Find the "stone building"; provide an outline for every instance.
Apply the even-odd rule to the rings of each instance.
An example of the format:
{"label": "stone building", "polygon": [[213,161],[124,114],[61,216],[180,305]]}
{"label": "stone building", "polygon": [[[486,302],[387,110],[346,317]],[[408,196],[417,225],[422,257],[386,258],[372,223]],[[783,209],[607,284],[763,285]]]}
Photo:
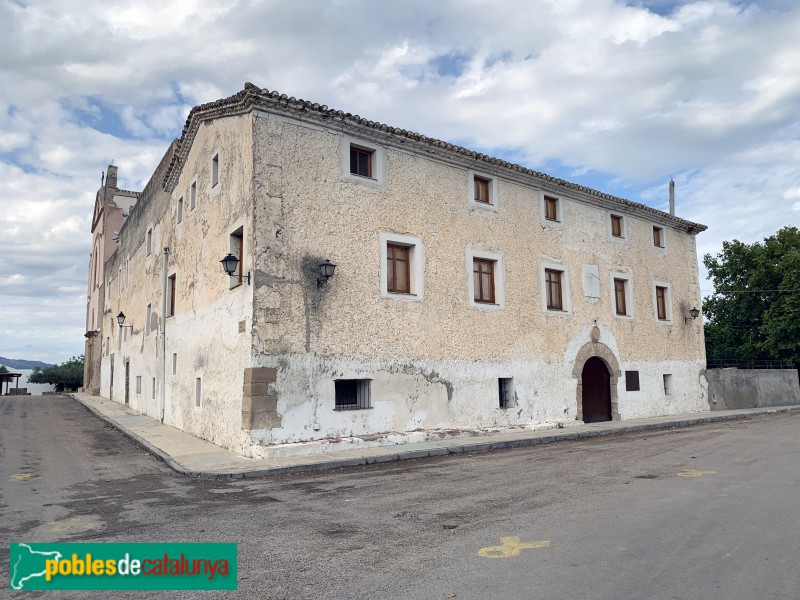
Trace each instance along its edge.
{"label": "stone building", "polygon": [[[665,213],[437,140],[246,84],[241,93],[195,108],[120,229],[117,249],[106,261],[101,313],[103,349],[99,362],[101,394],[176,427],[247,456],[264,457],[287,451],[312,453],[361,444],[388,444],[484,429],[551,426],[695,411],[707,408],[702,322],[690,313],[700,302],[695,235],[706,227]],[[240,260],[233,277],[224,274],[220,261],[230,253]],[[328,260],[337,266],[329,278],[321,272]]]}
{"label": "stone building", "polygon": [[100,390],[100,371],[102,344],[101,332],[103,325],[101,317],[105,302],[105,264],[117,248],[116,238],[128,213],[139,197],[137,192],[119,189],[117,185],[118,166],[110,165],[101,180],[101,188],[97,191],[92,221],[92,251],[90,259],[88,276],[85,345],[84,378],[84,387],[88,392],[97,395]]}

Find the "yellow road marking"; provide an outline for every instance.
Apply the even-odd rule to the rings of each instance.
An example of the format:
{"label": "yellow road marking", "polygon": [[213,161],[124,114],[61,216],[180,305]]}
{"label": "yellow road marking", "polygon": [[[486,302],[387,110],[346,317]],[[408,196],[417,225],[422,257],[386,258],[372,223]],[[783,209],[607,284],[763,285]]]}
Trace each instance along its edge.
{"label": "yellow road marking", "polygon": [[531,549],[549,547],[550,541],[521,542],[519,537],[513,536],[509,537],[500,537],[501,546],[492,546],[481,548],[476,555],[486,558],[504,558],[518,556],[523,549]]}
{"label": "yellow road marking", "polygon": [[690,470],[684,470],[677,473],[678,476],[692,478],[700,477],[711,474],[715,474],[718,472],[710,470],[703,471],[688,469]]}
{"label": "yellow road marking", "polygon": [[72,517],[66,519],[50,522],[50,532],[62,533],[71,530],[79,530],[84,531],[93,529],[97,529],[100,527],[97,523],[84,521],[78,517]]}
{"label": "yellow road marking", "polygon": [[33,479],[31,478],[35,478],[38,476],[31,474],[17,474],[10,476],[10,480],[17,481],[23,481]]}

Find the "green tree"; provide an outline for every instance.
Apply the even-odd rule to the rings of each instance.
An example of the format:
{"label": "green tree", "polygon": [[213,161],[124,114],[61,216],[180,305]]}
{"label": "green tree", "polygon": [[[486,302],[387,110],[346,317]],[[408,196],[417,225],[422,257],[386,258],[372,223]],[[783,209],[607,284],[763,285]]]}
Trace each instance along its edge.
{"label": "green tree", "polygon": [[723,242],[723,251],[716,256],[704,255],[704,263],[715,286],[715,293],[703,301],[704,314],[707,320],[705,331],[707,356],[709,360],[719,359],[780,360],[800,365],[800,267],[800,230],[795,227],[785,227],[763,241],[749,245],[738,241]]}
{"label": "green tree", "polygon": [[75,390],[83,385],[84,356],[82,355],[78,357],[73,357],[69,360],[59,365],[56,365],[42,369],[37,367],[33,371],[29,378],[29,383],[50,384],[56,386],[56,391]]}
{"label": "green tree", "polygon": [[9,370],[4,366],[6,365],[0,365],[0,374],[4,374],[9,373]]}

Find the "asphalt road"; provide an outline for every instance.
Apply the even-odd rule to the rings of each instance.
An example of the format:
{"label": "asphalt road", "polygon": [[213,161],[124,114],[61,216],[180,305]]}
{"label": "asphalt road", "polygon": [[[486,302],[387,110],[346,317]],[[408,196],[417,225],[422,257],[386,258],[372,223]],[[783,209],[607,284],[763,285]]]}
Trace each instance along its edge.
{"label": "asphalt road", "polygon": [[[0,397],[0,596],[22,597],[8,590],[8,542],[78,541],[235,542],[239,544],[239,592],[203,592],[203,597],[230,595],[248,598],[443,599],[790,599],[800,599],[800,413],[765,416],[744,421],[394,463],[241,481],[196,481],[179,476],[68,397]],[[58,597],[153,597],[153,592],[75,592]],[[169,597],[193,598],[198,592],[170,592]]]}

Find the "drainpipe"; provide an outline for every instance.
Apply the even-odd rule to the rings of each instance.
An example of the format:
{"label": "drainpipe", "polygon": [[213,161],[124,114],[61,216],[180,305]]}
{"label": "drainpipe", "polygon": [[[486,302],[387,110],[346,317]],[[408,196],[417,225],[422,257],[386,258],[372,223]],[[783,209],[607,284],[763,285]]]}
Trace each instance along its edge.
{"label": "drainpipe", "polygon": [[670,215],[675,216],[675,182],[671,178],[669,186],[669,211]]}
{"label": "drainpipe", "polygon": [[165,409],[166,362],[166,338],[165,334],[166,318],[167,290],[167,272],[169,248],[164,246],[162,257],[162,295],[161,318],[161,373],[160,406],[161,422],[164,423]]}

